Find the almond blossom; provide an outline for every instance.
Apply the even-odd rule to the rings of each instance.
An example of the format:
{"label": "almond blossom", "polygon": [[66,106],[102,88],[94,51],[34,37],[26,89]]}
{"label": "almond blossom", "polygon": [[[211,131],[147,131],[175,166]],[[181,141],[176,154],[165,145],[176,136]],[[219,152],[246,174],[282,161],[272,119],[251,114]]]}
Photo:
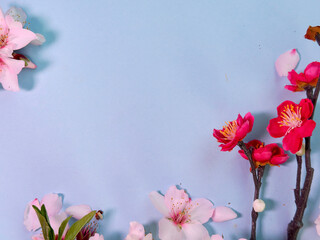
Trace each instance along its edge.
{"label": "almond blossom", "polygon": [[309,119],[313,112],[313,105],[310,99],[302,99],[299,104],[297,104],[291,101],[285,101],[279,105],[277,109],[278,117],[271,119],[267,128],[267,130],[272,137],[279,138],[284,136],[283,141],[283,146],[284,150],[290,150],[290,152],[294,154],[300,150],[302,146],[303,138],[311,136],[314,129],[316,125],[315,121]]}
{"label": "almond blossom", "polygon": [[239,114],[237,119],[231,122],[227,122],[225,126],[220,130],[214,129],[213,134],[213,135],[217,140],[219,142],[223,144],[218,145],[221,147],[221,151],[230,151],[237,145],[239,141],[243,140],[249,132],[251,132],[253,126],[254,120],[254,118],[250,112],[249,112],[243,117]]}
{"label": "almond blossom", "polygon": [[159,221],[159,237],[163,240],[201,240],[208,239],[209,235],[207,229],[202,224],[206,223],[213,214],[213,204],[209,200],[201,199],[192,200],[184,190],[177,189],[176,186],[171,186],[164,196],[155,191],[150,193],[149,196],[153,204],[158,211],[164,215],[164,218]]}
{"label": "almond blossom", "polygon": [[9,14],[5,16],[4,15],[1,9],[0,10],[0,53],[9,57],[10,57],[13,51],[13,50],[17,50],[22,48],[29,44],[29,43],[37,38],[36,34],[31,31],[27,29],[24,29],[22,23],[18,21],[14,21],[16,20],[10,15]]}
{"label": "almond blossom", "polygon": [[142,224],[141,224],[137,222],[130,222],[130,226],[128,235],[126,236],[125,240],[152,240],[152,234],[150,233],[146,235],[145,234],[145,230]]}

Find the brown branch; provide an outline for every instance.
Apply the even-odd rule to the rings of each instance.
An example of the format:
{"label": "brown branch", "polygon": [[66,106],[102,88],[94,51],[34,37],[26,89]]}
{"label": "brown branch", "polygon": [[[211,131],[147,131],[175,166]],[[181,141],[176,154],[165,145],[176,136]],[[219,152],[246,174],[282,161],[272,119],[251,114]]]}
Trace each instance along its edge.
{"label": "brown branch", "polygon": [[[314,170],[311,165],[311,137],[305,137],[305,159],[306,175],[302,190],[301,190],[298,203],[297,205],[295,214],[292,221],[288,225],[287,234],[288,240],[295,240],[297,237],[300,230],[303,226],[303,221],[302,221],[305,210],[307,206],[307,203],[310,191],[313,178]],[[320,88],[320,81],[318,80],[315,90],[310,89],[306,89],[307,96],[312,102],[314,106],[313,112],[310,119],[313,119],[316,105],[319,94]],[[297,182],[300,181],[299,177],[297,173]],[[296,190],[295,193],[296,195]]]}
{"label": "brown branch", "polygon": [[[265,166],[260,166],[256,169],[255,165],[252,158],[252,151],[247,148],[245,144],[241,141],[237,145],[243,150],[247,157],[250,163],[252,176],[253,178],[255,188],[254,195],[254,200],[258,199],[259,197],[263,174],[264,174],[264,170]],[[251,236],[250,240],[256,240],[256,224],[258,217],[258,213],[254,211],[253,207],[252,209],[251,214],[252,221],[251,228]]]}
{"label": "brown branch", "polygon": [[299,203],[300,197],[300,193],[301,179],[301,175],[302,161],[302,157],[297,155],[296,154],[297,166],[297,173],[296,184],[296,188],[294,189],[295,201],[297,208]]}

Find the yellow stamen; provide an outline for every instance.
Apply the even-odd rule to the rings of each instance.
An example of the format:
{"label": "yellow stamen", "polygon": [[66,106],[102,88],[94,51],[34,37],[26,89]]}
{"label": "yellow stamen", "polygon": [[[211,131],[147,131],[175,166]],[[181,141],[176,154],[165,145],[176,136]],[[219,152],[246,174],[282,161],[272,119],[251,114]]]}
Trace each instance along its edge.
{"label": "yellow stamen", "polygon": [[223,128],[223,130],[220,130],[220,132],[224,137],[225,135],[225,140],[231,140],[233,139],[238,128],[237,121],[235,120],[231,122],[226,122],[226,124]]}

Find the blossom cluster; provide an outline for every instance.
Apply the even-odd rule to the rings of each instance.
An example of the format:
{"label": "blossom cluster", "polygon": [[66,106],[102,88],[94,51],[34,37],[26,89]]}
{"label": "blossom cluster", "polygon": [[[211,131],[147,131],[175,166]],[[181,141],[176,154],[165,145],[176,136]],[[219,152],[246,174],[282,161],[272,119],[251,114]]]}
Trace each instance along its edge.
{"label": "blossom cluster", "polygon": [[35,33],[28,29],[23,27],[26,25],[26,21],[27,17],[25,12],[20,8],[12,7],[4,14],[0,7],[0,81],[2,85],[5,90],[14,91],[19,91],[18,75],[23,68],[29,68],[33,69],[36,68],[36,65],[30,61],[27,57],[22,54],[17,53],[16,50],[19,50],[25,47],[29,44],[40,45],[45,42],[44,36],[38,33]]}

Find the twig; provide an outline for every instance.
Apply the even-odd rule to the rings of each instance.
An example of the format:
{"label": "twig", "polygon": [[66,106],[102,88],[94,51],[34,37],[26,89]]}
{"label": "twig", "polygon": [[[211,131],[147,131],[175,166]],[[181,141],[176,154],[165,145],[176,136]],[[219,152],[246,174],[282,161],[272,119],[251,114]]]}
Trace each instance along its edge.
{"label": "twig", "polygon": [[[255,165],[252,158],[252,151],[247,148],[245,144],[241,141],[238,144],[239,147],[243,150],[247,157],[250,163],[252,176],[253,178],[255,189],[254,196],[254,200],[258,199],[259,198],[260,190],[262,182],[262,178],[264,173],[264,170],[265,166],[260,166],[256,169]],[[251,236],[250,240],[256,240],[256,224],[258,217],[258,213],[254,211],[253,207],[252,209],[251,214],[252,219],[251,232]]]}

